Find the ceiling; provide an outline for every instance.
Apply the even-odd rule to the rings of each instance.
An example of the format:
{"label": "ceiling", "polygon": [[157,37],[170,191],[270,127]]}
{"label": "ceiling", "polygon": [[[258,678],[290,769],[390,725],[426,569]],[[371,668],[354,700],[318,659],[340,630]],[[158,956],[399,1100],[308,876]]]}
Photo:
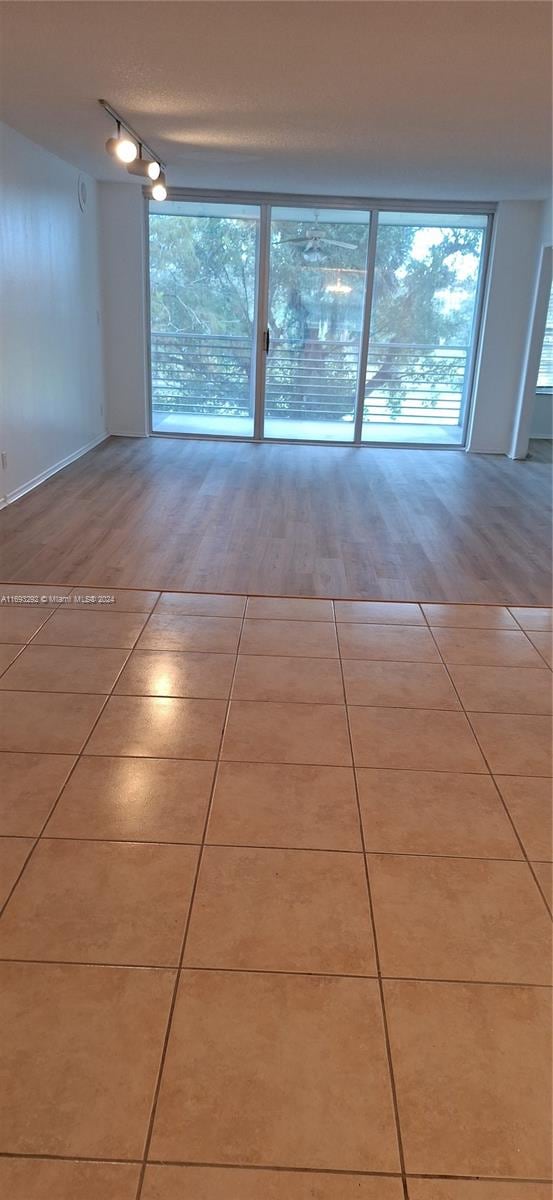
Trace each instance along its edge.
{"label": "ceiling", "polygon": [[414,198],[498,199],[547,196],[551,175],[551,6],[534,0],[368,0],[364,2],[271,2],[125,0],[66,2],[3,2],[0,6],[2,89],[0,110],[6,123],[99,179],[128,179],[105,155],[102,144],[113,128],[96,101],[102,95],[131,122],[167,162],[169,182],[177,185]]}

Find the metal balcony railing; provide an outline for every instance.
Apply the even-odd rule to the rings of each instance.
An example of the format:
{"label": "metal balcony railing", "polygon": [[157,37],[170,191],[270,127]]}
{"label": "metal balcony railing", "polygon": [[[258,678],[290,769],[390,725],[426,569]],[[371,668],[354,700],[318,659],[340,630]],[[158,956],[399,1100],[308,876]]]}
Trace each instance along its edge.
{"label": "metal balcony railing", "polygon": [[[251,394],[252,351],[250,338],[224,335],[193,335],[152,333],[151,350],[153,408],[156,412],[225,417],[251,416],[253,400]],[[457,425],[460,419],[467,352],[464,347],[370,342],[365,393],[364,419],[370,422]],[[267,360],[265,414],[269,419],[323,421],[341,420],[353,416],[357,382],[358,342],[273,339]]]}

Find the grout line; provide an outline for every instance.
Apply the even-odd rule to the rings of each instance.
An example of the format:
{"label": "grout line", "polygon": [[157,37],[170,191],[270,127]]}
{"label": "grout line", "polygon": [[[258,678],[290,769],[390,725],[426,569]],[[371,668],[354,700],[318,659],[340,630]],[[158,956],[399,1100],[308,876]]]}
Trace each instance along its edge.
{"label": "grout line", "polygon": [[546,658],[532,640],[532,633],[548,633],[553,643],[553,632],[549,630],[527,630],[523,628],[517,617],[509,610],[518,628],[526,637],[530,644],[546,665],[551,671],[553,668]]}
{"label": "grout line", "polygon": [[[235,1171],[261,1171],[281,1173],[322,1175],[342,1177],[381,1178],[401,1179],[399,1172],[365,1171],[353,1168],[349,1169],[271,1164],[214,1162],[210,1161],[167,1159],[150,1159],[147,1165],[167,1167],[198,1168]],[[80,1162],[115,1165],[141,1165],[141,1158],[103,1158],[87,1155],[74,1156],[59,1154],[31,1152],[5,1151],[0,1150],[0,1158],[37,1161]],[[411,1179],[461,1181],[479,1181],[503,1184],[508,1183],[526,1184],[531,1183],[550,1183],[551,1179],[543,1177],[518,1177],[479,1175],[424,1174],[409,1172],[407,1178]]]}
{"label": "grout line", "polygon": [[[371,928],[380,1002],[381,1015],[388,1069],[390,1088],[394,1118],[398,1153],[401,1172],[404,1200],[408,1200],[405,1158],[402,1138],[397,1091],[393,1066],[390,1038],[382,977],[375,916],[366,849],[362,813],[356,771],[354,770],[354,782],[360,834],[363,856],[368,908],[369,923]],[[352,764],[355,764],[353,744],[346,694],[346,686],[340,645],[339,643],[340,661],[348,738]],[[336,620],[335,605],[333,607]]]}
{"label": "grout line", "polygon": [[[463,711],[486,766],[496,792],[518,842],[527,865],[548,913],[553,914],[542,886],[535,872],[513,818],[502,794],[473,724],[470,713],[465,708],[447,664],[441,656],[452,685],[461,703]],[[429,625],[430,632],[441,655],[439,644],[435,638],[432,630]],[[498,714],[502,716],[511,714]]]}
{"label": "grout line", "polygon": [[[306,705],[312,707],[343,707],[342,700],[332,699],[300,699],[287,697],[271,698],[230,694],[193,694],[182,692],[137,692],[114,690],[122,673],[128,664],[130,651],[128,652],[126,661],[118,672],[116,681],[109,690],[95,691],[88,689],[73,689],[66,687],[33,687],[0,686],[0,693],[10,693],[38,695],[47,695],[106,696],[112,698],[148,700],[162,699],[167,700],[192,700],[225,701],[231,699],[237,702],[264,704],[283,704]],[[377,702],[374,698],[369,702],[349,702],[347,708],[376,708],[396,711],[455,712],[468,712],[459,705],[429,704],[403,704],[388,702]],[[476,714],[506,716],[551,716],[551,712],[508,709],[488,709],[472,707],[469,711]],[[6,669],[7,672],[15,662],[15,658]],[[324,660],[315,659],[310,661],[320,662]]]}
{"label": "grout line", "polygon": [[[319,768],[341,768],[347,770],[365,770],[372,771],[377,770],[396,771],[402,773],[422,772],[442,775],[459,774],[482,778],[490,774],[489,770],[475,771],[444,770],[443,768],[424,768],[402,767],[354,766],[342,763],[320,763],[314,764],[303,762],[287,762],[268,760],[224,759],[221,764],[236,764],[256,766],[277,766],[281,767],[298,766],[315,766]],[[158,754],[144,755],[119,753],[115,754],[93,754],[82,751],[85,758],[132,759],[141,761],[148,759],[163,761],[188,762],[192,761],[201,762],[216,762],[213,758],[200,759],[192,756],[181,756]],[[0,753],[37,754],[53,757],[72,757],[80,752],[74,750],[62,750],[50,751],[42,749],[25,749],[9,747],[2,747]],[[550,775],[535,775],[521,777],[525,778],[552,780]],[[43,693],[54,695],[65,693]],[[461,710],[447,710],[455,713]],[[411,709],[407,711],[418,711]],[[82,695],[87,693],[78,693]]]}
{"label": "grout line", "polygon": [[252,968],[188,964],[178,967],[177,963],[147,963],[94,961],[73,959],[25,958],[2,956],[0,963],[42,967],[61,966],[120,971],[162,971],[182,976],[188,973],[257,975],[300,978],[345,979],[373,982],[402,982],[422,984],[459,985],[481,987],[501,987],[530,989],[552,992],[553,984],[539,983],[531,981],[400,975],[321,971],[294,970],[282,970],[262,967]]}
{"label": "grout line", "polygon": [[[512,864],[527,865],[524,856],[512,857],[489,855],[449,854],[430,851],[408,851],[370,847],[365,850],[339,846],[291,846],[280,843],[216,842],[206,841],[204,849],[223,849],[238,850],[242,849],[258,851],[303,853],[363,855],[382,857],[402,857],[440,859],[450,861],[499,862]],[[59,834],[51,833],[46,830],[42,835],[43,841],[66,841],[84,843],[108,843],[139,846],[155,845],[160,846],[178,846],[201,847],[201,841],[154,838],[121,837],[88,835]],[[25,833],[4,833],[0,831],[0,840],[32,840],[36,835]],[[532,859],[528,861],[550,866],[553,860],[543,859]]]}
{"label": "grout line", "polygon": [[245,604],[237,642],[234,669],[220,737],[216,762],[204,822],[201,842],[182,940],[175,981],[168,1016],[158,1073],[153,1096],[150,1117],[145,1138],[142,1165],[137,1185],[136,1200],[140,1200],[142,1193],[146,1168],[154,1127],[166,1058],[173,1022],[187,941],[201,868],[206,840],[217,782],[222,750],[231,709],[231,696],[237,669],[239,649],[245,621],[246,604]]}

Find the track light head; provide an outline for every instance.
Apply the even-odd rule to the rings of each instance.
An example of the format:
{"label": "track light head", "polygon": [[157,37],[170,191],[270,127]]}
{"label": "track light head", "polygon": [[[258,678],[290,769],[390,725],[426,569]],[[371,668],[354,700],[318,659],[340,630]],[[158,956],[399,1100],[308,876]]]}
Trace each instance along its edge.
{"label": "track light head", "polygon": [[155,160],[149,160],[139,157],[129,164],[128,163],[127,169],[130,174],[154,181],[158,179],[161,172],[161,167],[159,162]]}
{"label": "track light head", "polygon": [[120,126],[118,126],[117,135],[109,138],[106,142],[105,147],[108,154],[114,158],[125,164],[131,163],[137,158],[138,150],[136,143],[132,140],[126,134],[122,134]]}
{"label": "track light head", "polygon": [[167,196],[166,178],[164,172],[160,171],[158,178],[152,185],[151,192],[152,199],[156,201],[164,201]]}

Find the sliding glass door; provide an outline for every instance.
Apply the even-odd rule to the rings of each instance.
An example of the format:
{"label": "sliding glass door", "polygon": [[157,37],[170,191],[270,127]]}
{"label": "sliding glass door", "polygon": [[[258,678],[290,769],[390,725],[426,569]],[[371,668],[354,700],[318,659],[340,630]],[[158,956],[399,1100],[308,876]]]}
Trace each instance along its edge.
{"label": "sliding glass door", "polygon": [[367,369],[364,391],[362,438],[367,441],[443,444],[463,443],[471,353],[486,217],[396,212],[379,212]]}
{"label": "sliding glass door", "polygon": [[293,208],[246,202],[233,203],[174,199],[149,206],[150,347],[153,433],[362,444],[460,445],[464,443],[489,217],[485,214],[344,208],[296,204]]}
{"label": "sliding glass door", "polygon": [[360,344],[363,320],[369,223],[369,213],[350,210],[313,210],[301,208],[275,208],[271,209],[268,309],[268,348],[265,376],[264,435],[272,439],[351,441],[354,435]]}
{"label": "sliding glass door", "polygon": [[152,424],[153,432],[253,437],[255,405],[256,289],[260,213],[259,206],[177,202],[150,204],[149,237],[151,338]]}

